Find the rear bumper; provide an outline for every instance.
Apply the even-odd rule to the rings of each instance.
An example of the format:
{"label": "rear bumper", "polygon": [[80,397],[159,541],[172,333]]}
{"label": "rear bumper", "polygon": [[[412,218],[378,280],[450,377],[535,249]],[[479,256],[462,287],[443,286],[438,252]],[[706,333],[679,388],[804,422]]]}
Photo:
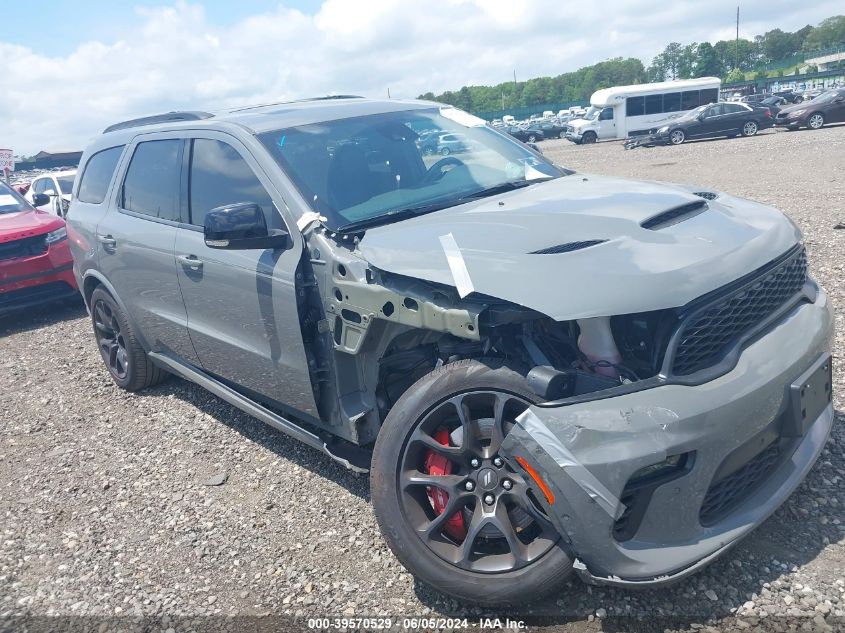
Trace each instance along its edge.
{"label": "rear bumper", "polygon": [[4,260],[0,260],[0,315],[42,304],[74,296],[77,292],[77,283],[72,269],[73,265],[71,254],[66,240],[50,246],[45,254],[32,257]]}
{"label": "rear bumper", "polygon": [[[506,455],[525,457],[552,488],[555,500],[545,508],[578,560],[575,568],[589,581],[604,584],[648,586],[672,582],[697,571],[739,541],[778,508],[805,477],[825,445],[834,417],[832,404],[828,404],[802,434],[794,432],[792,386],[808,369],[829,360],[834,315],[823,290],[813,303],[798,304],[775,327],[744,350],[734,370],[710,382],[697,386],[665,385],[617,397],[566,406],[533,406],[521,417],[501,448]],[[663,479],[657,478],[645,496],[631,496],[630,478],[640,470],[679,455],[686,456],[676,470],[667,469]],[[714,500],[715,482],[732,482],[738,477],[732,502],[715,515],[702,513]],[[754,470],[763,456],[776,455],[760,470]]]}

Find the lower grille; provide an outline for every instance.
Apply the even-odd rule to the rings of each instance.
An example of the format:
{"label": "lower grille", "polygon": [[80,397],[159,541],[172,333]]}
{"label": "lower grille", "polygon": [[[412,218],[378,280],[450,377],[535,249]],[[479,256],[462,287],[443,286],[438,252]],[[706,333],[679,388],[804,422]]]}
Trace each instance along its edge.
{"label": "lower grille", "polygon": [[743,466],[729,475],[712,484],[708,490],[700,509],[699,518],[702,525],[711,525],[721,519],[740,503],[764,481],[776,465],[780,454],[778,443],[774,442]]}
{"label": "lower grille", "polygon": [[682,324],[675,348],[671,366],[673,375],[684,376],[716,365],[740,338],[773,314],[801,290],[807,280],[807,263],[805,251],[801,249],[745,284],[713,300],[711,304],[692,313]]}
{"label": "lower grille", "polygon": [[5,242],[0,242],[0,260],[4,260],[42,255],[47,252],[46,235],[42,235],[31,237]]}

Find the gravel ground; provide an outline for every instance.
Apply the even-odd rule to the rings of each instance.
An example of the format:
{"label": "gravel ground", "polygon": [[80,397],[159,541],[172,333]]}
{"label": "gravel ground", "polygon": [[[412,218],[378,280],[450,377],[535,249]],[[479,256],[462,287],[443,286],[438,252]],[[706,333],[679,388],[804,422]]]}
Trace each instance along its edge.
{"label": "gravel ground", "polygon": [[[367,481],[178,378],[138,395],[125,394],[112,384],[98,356],[87,317],[79,305],[53,307],[0,322],[0,617],[0,629],[24,626],[13,615],[76,617],[62,620],[28,620],[55,629],[77,624],[93,630],[149,626],[151,630],[207,630],[225,625],[237,631],[267,623],[278,629],[306,628],[310,616],[461,616],[477,623],[479,616],[507,617],[573,631],[682,630],[833,630],[845,627],[845,460],[843,350],[845,300],[842,281],[845,232],[832,229],[845,218],[845,126],[813,132],[766,132],[755,138],[690,143],[682,146],[625,150],[617,143],[581,147],[557,140],[542,144],[548,157],[578,170],[649,179],[697,183],[775,205],[795,219],[803,228],[814,274],[829,291],[837,312],[835,377],[837,421],[831,441],[805,483],[769,521],[707,570],[671,588],[635,592],[589,587],[573,579],[554,598],[498,614],[462,606],[417,583],[392,556],[378,532],[370,504]],[[210,616],[270,616],[274,618],[233,620]]]}

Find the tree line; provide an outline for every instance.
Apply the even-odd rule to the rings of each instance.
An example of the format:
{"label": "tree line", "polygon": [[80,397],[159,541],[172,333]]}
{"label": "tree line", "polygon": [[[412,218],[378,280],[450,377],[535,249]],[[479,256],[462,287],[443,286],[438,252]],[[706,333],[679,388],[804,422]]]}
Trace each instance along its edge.
{"label": "tree line", "polygon": [[444,102],[466,110],[485,112],[550,103],[586,102],[596,90],[607,87],[647,82],[713,76],[721,77],[726,82],[742,80],[748,71],[765,75],[771,66],[785,60],[795,59],[799,55],[816,50],[845,45],[845,16],[834,16],[824,20],[817,26],[808,25],[794,32],[773,29],[752,39],[724,40],[713,43],[708,42],[684,44],[673,42],[654,58],[648,68],[637,58],[615,58],[552,77],[540,77],[521,82],[506,82],[493,86],[465,86],[456,91],[447,91],[438,95],[428,92],[418,98]]}

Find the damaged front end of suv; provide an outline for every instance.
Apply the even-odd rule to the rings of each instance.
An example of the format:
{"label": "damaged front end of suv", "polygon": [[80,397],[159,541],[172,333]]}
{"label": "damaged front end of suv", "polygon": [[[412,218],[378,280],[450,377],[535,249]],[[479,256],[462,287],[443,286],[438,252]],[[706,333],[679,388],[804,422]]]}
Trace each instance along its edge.
{"label": "damaged front end of suv", "polygon": [[[375,444],[371,467],[372,497],[379,523],[394,553],[415,575],[457,597],[487,604],[514,603],[546,593],[575,568],[587,581],[624,585],[651,585],[681,578],[713,559],[769,516],[800,483],[824,446],[833,421],[830,355],[833,319],[826,295],[809,276],[799,229],[776,210],[722,193],[687,187],[574,174],[451,109],[404,111],[274,132],[260,137],[313,210],[301,224],[306,247],[299,276],[300,315],[320,417],[327,431],[363,447]],[[463,127],[468,140],[466,155],[417,163],[413,130],[448,119]],[[296,159],[316,146],[327,149],[330,159],[324,171]]]}

